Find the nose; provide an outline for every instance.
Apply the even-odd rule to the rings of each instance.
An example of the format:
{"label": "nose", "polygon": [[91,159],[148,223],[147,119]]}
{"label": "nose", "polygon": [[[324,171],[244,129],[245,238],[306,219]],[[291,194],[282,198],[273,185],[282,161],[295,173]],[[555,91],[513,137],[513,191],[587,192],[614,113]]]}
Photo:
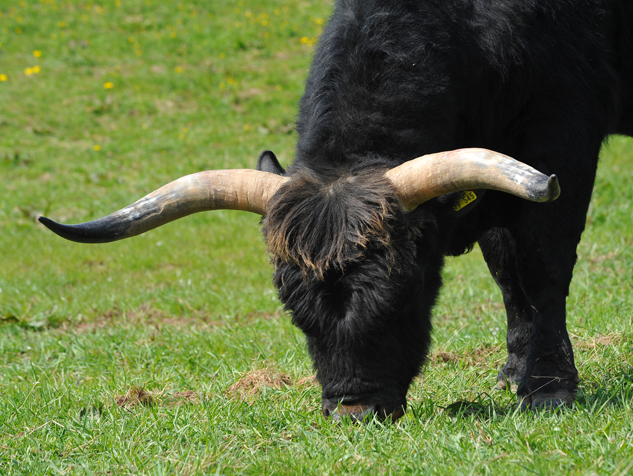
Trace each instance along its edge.
{"label": "nose", "polygon": [[335,421],[339,421],[344,418],[348,417],[357,422],[361,422],[370,420],[375,416],[380,420],[390,420],[394,422],[405,414],[405,409],[402,405],[389,409],[385,406],[378,404],[366,404],[362,403],[346,404],[340,402],[329,400],[324,400],[322,404],[322,411],[325,417],[330,418]]}

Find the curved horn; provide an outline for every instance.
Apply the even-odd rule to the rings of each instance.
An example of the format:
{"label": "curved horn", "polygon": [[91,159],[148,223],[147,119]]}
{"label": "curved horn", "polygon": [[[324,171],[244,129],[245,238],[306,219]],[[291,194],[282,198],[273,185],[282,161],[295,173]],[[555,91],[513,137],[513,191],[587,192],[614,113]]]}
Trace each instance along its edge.
{"label": "curved horn", "polygon": [[486,189],[506,192],[531,201],[548,202],[558,198],[560,191],[556,175],[547,176],[533,168],[508,156],[485,149],[471,148],[427,155],[409,161],[386,172],[387,176],[394,186],[398,197],[405,209],[412,210],[421,204],[435,197],[452,192],[479,189]]}
{"label": "curved horn", "polygon": [[287,179],[271,173],[252,170],[220,170],[201,172],[179,178],[144,197],[129,206],[98,220],[76,225],[62,225],[42,216],[38,220],[58,235],[69,240],[84,243],[105,243],[135,236],[182,217],[201,211],[220,209],[243,210],[265,215],[269,199]]}

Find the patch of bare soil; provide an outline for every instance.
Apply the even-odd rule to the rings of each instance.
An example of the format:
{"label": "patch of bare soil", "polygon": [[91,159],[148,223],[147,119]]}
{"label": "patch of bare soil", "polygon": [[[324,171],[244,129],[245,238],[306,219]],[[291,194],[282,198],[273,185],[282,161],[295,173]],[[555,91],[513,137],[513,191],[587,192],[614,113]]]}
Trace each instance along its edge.
{"label": "patch of bare soil", "polygon": [[287,374],[266,368],[247,372],[235,383],[228,388],[225,393],[229,398],[238,400],[244,402],[251,402],[258,394],[262,392],[264,388],[279,389],[283,389],[292,385],[292,378]]}
{"label": "patch of bare soil", "polygon": [[445,363],[449,362],[458,363],[462,363],[469,367],[488,367],[496,365],[500,359],[495,359],[493,356],[502,349],[501,345],[484,344],[476,348],[462,353],[440,351],[432,353],[430,360],[434,363]]}

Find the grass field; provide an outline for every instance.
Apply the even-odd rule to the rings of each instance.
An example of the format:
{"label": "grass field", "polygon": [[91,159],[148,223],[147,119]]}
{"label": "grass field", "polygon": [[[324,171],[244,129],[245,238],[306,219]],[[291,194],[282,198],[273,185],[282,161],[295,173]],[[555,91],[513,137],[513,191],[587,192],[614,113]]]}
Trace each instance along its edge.
{"label": "grass field", "polygon": [[331,424],[320,415],[320,388],[311,381],[312,372],[302,333],[292,326],[277,300],[257,216],[228,210],[191,216],[131,240],[99,246],[74,244],[55,237],[34,220],[40,213],[70,224],[97,218],[128,204],[173,178],[206,169],[254,167],[259,151],[271,148],[286,165],[292,160],[295,139],[293,123],[315,41],[332,7],[329,0],[186,1],[130,0],[84,1],[31,0],[0,4],[0,474],[534,474],[623,475],[633,473],[633,311],[631,266],[633,262],[633,141],[614,137],[605,147],[568,306],[568,320],[582,382],[574,409],[553,413],[517,413],[514,394],[493,390],[497,370],[504,360],[505,318],[500,296],[478,250],[448,262],[444,291],[435,312],[433,358],[409,392],[409,411],[396,425]]}

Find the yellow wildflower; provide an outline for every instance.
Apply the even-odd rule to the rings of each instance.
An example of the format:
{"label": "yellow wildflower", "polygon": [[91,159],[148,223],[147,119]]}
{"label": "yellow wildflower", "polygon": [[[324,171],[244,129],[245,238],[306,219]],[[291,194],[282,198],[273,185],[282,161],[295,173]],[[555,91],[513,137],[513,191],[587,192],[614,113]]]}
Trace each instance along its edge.
{"label": "yellow wildflower", "polygon": [[40,71],[40,67],[36,65],[32,69],[33,73],[39,73]]}
{"label": "yellow wildflower", "polygon": [[101,149],[100,145],[96,144],[93,147],[93,148],[95,151],[99,151]]}
{"label": "yellow wildflower", "polygon": [[26,75],[32,75],[33,73],[33,69],[31,68],[26,68],[24,71]]}
{"label": "yellow wildflower", "polygon": [[109,82],[104,83],[104,88],[107,89],[111,89],[115,86],[114,85],[112,82],[108,81]]}
{"label": "yellow wildflower", "polygon": [[176,65],[175,70],[178,73],[182,73],[183,71],[183,67],[181,66],[177,66]]}
{"label": "yellow wildflower", "polygon": [[2,81],[3,82],[8,80],[8,76],[5,74],[0,74],[0,81]]}

